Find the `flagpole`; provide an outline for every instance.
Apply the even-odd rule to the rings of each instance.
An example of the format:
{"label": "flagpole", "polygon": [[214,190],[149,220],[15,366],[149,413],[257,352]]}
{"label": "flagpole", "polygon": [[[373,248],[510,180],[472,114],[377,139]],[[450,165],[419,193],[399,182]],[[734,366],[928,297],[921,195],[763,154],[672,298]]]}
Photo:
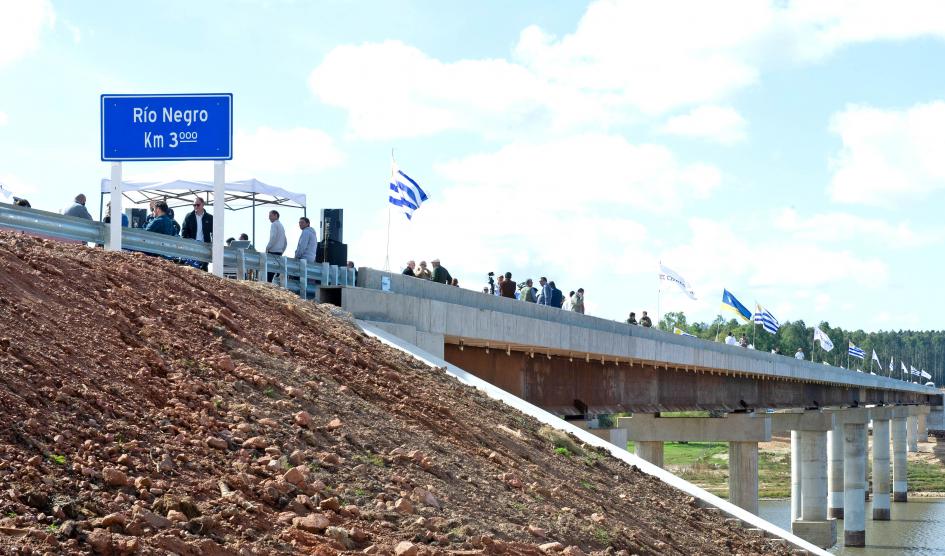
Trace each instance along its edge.
{"label": "flagpole", "polygon": [[[384,268],[385,273],[390,271],[389,253],[390,243],[391,215],[391,206],[389,201],[387,204],[388,211],[387,234],[386,250]],[[391,178],[393,178],[393,170],[395,162],[394,153],[394,147],[391,150]]]}
{"label": "flagpole", "polygon": [[816,336],[816,332],[812,332],[813,335],[811,353],[811,361],[815,363],[815,358]]}
{"label": "flagpole", "polygon": [[[660,279],[660,275],[658,272],[658,286],[657,309],[657,329],[661,321],[661,284],[662,280]],[[659,263],[661,266],[661,259]]]}

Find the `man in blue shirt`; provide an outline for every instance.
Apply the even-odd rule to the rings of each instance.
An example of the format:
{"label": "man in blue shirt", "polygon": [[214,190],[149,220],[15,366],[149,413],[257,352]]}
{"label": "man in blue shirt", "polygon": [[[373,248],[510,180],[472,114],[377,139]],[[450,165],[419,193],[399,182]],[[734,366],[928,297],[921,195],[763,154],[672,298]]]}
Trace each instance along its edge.
{"label": "man in blue shirt", "polygon": [[173,236],[177,235],[174,222],[167,214],[169,210],[167,203],[163,201],[157,201],[154,207],[154,219],[150,221],[145,229],[147,231]]}

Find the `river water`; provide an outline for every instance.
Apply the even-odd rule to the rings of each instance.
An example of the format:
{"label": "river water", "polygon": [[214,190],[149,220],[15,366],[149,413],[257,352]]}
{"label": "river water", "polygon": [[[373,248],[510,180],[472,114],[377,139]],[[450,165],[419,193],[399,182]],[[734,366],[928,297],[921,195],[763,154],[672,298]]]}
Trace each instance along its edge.
{"label": "river water", "polygon": [[[842,519],[837,522],[838,545],[829,551],[835,554],[849,556],[892,556],[899,555],[920,556],[945,555],[945,498],[910,498],[908,503],[891,503],[891,521],[874,521],[870,518],[872,514],[871,503],[867,501],[866,510],[866,538],[867,546],[863,548],[843,548],[842,543],[843,536]],[[759,507],[761,517],[790,532],[790,500],[761,500]]]}

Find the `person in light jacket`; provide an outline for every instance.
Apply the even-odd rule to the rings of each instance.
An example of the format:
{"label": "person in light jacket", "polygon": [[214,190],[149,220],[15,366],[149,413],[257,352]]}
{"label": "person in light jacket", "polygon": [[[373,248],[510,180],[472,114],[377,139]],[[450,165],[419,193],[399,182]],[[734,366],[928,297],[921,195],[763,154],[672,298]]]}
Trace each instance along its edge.
{"label": "person in light jacket", "polygon": [[[282,256],[287,247],[287,242],[284,227],[279,219],[281,214],[275,210],[270,210],[268,217],[271,223],[269,242],[266,247],[266,253],[278,256]],[[267,272],[267,282],[272,282],[276,273],[272,272]]]}
{"label": "person in light jacket", "polygon": [[295,259],[304,259],[307,263],[312,264],[315,262],[316,255],[317,239],[315,231],[310,225],[310,220],[306,217],[299,218],[299,225],[301,233],[295,253]]}
{"label": "person in light jacket", "polygon": [[65,216],[69,216],[92,220],[92,217],[86,207],[86,196],[83,194],[78,194],[74,200],[74,204],[67,208],[63,213]]}

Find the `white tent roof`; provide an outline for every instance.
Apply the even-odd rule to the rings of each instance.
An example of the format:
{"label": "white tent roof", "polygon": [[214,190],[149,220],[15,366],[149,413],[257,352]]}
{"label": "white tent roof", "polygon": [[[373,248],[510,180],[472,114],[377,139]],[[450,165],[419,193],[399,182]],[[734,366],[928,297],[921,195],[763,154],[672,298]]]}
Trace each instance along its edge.
{"label": "white tent roof", "polygon": [[[306,194],[296,193],[252,179],[226,182],[225,187],[226,192],[235,192],[260,195],[273,198],[277,204],[283,204],[287,201],[291,201],[302,207],[306,207]],[[122,189],[123,193],[134,191],[146,191],[165,192],[172,191],[195,192],[213,192],[213,181],[177,180],[168,181],[122,181]],[[111,179],[101,179],[101,193],[107,193],[111,192]]]}

